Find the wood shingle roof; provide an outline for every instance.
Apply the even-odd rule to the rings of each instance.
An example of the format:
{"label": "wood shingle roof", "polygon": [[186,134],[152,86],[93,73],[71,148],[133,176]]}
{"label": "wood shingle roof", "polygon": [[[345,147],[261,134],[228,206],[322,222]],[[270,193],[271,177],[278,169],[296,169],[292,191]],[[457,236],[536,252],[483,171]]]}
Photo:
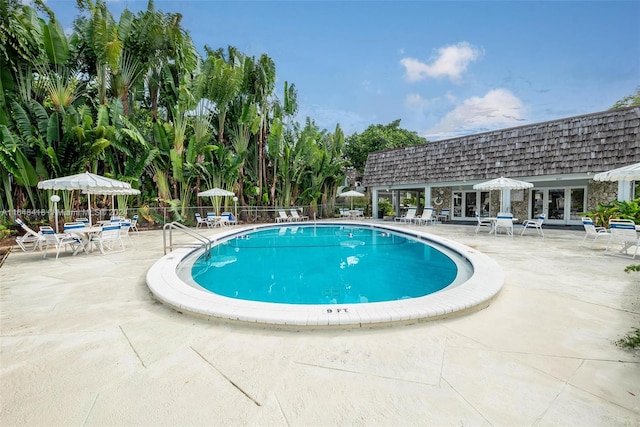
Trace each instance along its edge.
{"label": "wood shingle roof", "polygon": [[640,161],[640,107],[630,107],[580,116],[432,142],[421,145],[372,153],[368,156],[362,185],[369,186],[489,179],[501,176],[514,177],[528,177],[605,171]]}

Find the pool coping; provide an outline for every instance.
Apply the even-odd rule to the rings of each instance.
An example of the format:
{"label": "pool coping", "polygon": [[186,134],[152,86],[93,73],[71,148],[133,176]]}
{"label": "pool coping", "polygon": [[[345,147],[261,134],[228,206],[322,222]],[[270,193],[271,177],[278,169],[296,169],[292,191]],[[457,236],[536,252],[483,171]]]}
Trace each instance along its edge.
{"label": "pool coping", "polygon": [[[196,288],[183,281],[178,275],[178,268],[183,259],[202,249],[178,248],[155,262],[146,275],[147,285],[156,298],[177,311],[205,317],[265,325],[305,327],[349,326],[347,327],[382,325],[394,323],[410,323],[436,319],[487,307],[503,286],[505,277],[504,273],[498,264],[488,256],[470,247],[452,240],[421,231],[383,224],[341,220],[337,221],[323,221],[317,225],[347,225],[362,226],[402,233],[446,246],[466,258],[474,269],[472,277],[465,282],[422,297],[395,301],[354,304],[320,304],[302,305],[266,303],[229,298]],[[288,224],[265,224],[234,227],[210,237],[213,243],[247,231],[293,225]],[[307,221],[304,225],[314,224]]]}

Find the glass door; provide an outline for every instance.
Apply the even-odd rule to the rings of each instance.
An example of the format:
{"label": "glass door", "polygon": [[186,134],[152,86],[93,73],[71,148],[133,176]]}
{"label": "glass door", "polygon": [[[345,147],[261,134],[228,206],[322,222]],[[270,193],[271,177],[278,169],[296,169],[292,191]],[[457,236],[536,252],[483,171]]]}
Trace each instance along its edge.
{"label": "glass door", "polygon": [[586,204],[586,189],[582,187],[577,188],[563,188],[535,189],[531,191],[530,206],[531,218],[536,218],[543,213],[546,214],[546,222],[554,224],[562,224],[579,223]]}
{"label": "glass door", "polygon": [[475,219],[476,210],[481,216],[490,216],[490,191],[455,191],[452,193],[453,197],[453,217],[461,219]]}
{"label": "glass door", "polygon": [[565,213],[566,209],[565,204],[565,196],[564,198],[565,190],[563,189],[548,189],[548,212],[547,219],[550,221],[554,221],[565,222]]}

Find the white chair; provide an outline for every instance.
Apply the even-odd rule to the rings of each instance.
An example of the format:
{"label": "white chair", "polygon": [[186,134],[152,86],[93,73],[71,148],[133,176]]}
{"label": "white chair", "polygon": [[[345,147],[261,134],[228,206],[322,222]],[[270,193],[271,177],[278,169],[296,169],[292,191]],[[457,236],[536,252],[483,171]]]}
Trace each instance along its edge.
{"label": "white chair", "polygon": [[284,209],[278,209],[277,212],[278,213],[278,217],[276,217],[276,221],[277,223],[284,222],[291,222],[291,217],[287,215]]}
{"label": "white chair", "polygon": [[195,217],[197,222],[196,224],[196,228],[198,228],[204,225],[204,226],[211,227],[211,225],[207,220],[203,219],[199,213],[195,213]]}
{"label": "white chair", "polygon": [[521,235],[523,235],[527,229],[535,229],[544,239],[544,234],[542,228],[543,223],[545,219],[545,214],[540,214],[538,218],[536,219],[532,219],[524,221],[522,225],[523,225],[523,229],[522,230]]}
{"label": "white chair", "polygon": [[117,243],[121,246],[121,251],[125,250],[123,242],[121,238],[120,231],[121,227],[120,224],[115,225],[110,225],[104,226],[99,234],[92,235],[89,240],[89,245],[93,248],[94,244],[98,246],[102,255],[105,255],[105,248],[111,251],[114,251],[114,244]]}
{"label": "white chair", "polygon": [[475,231],[476,235],[482,227],[487,228],[490,233],[491,232],[493,225],[491,220],[486,218],[482,218],[476,210],[475,217],[476,215],[477,225]]}
{"label": "white chair", "polygon": [[122,239],[123,243],[125,240],[124,239],[126,238],[128,242],[132,242],[131,238],[129,234],[129,230],[131,229],[131,221],[129,220],[122,220],[120,223],[120,236],[123,240]]}
{"label": "white chair", "polygon": [[209,227],[213,227],[214,229],[216,226],[223,227],[221,226],[226,226],[226,217],[218,216],[213,212],[207,212],[206,222],[207,222]]}
{"label": "white chair", "polygon": [[45,239],[45,245],[43,258],[47,258],[47,251],[50,245],[56,248],[56,259],[58,259],[60,251],[63,248],[71,247],[73,250],[73,255],[76,255],[81,249],[86,251],[83,241],[80,237],[65,233],[60,233],[56,234],[54,230],[49,226],[41,226],[40,230]]}
{"label": "white chair", "polygon": [[497,236],[499,231],[503,230],[507,236],[513,237],[513,216],[510,214],[498,214],[493,230],[495,236]]}
{"label": "white chair", "polygon": [[400,217],[396,217],[395,220],[396,222],[409,223],[410,223],[415,219],[416,215],[417,208],[409,208],[406,213],[406,214]]}
{"label": "white chair", "polygon": [[135,215],[134,215],[131,221],[130,230],[132,230],[138,233],[138,229],[137,225],[139,217],[139,215],[137,214]]}
{"label": "white chair", "polygon": [[604,227],[599,226],[595,226],[593,220],[589,217],[581,217],[582,223],[585,230],[585,235],[583,239],[582,244],[584,244],[587,238],[593,238],[591,244],[592,248],[596,240],[601,236],[610,236],[610,232]]}
{"label": "white chair", "polygon": [[291,217],[292,221],[296,221],[294,222],[300,221],[304,221],[309,219],[309,217],[305,215],[299,215],[297,209],[293,208],[290,209]]}
{"label": "white chair", "polygon": [[350,218],[351,216],[350,210],[346,208],[339,208],[340,217],[343,218]]}
{"label": "white chair", "polygon": [[613,243],[620,243],[622,247],[619,253],[626,255],[630,255],[628,252],[630,248],[635,248],[632,259],[635,259],[640,243],[640,238],[635,224],[632,220],[622,219],[613,219],[609,221],[610,237],[605,253],[609,252],[610,248]]}
{"label": "white chair", "polygon": [[438,221],[442,222],[446,222],[450,220],[450,210],[449,208],[445,208],[441,210],[441,211],[437,216]]}
{"label": "white chair", "polygon": [[418,216],[414,219],[414,222],[419,225],[425,225],[434,224],[436,221],[436,219],[433,214],[434,214],[434,209],[432,208],[424,208],[422,214]]}
{"label": "white chair", "polygon": [[25,224],[20,218],[16,218],[15,221],[24,231],[25,229],[25,234],[16,238],[16,242],[21,249],[26,252],[29,251],[35,251],[36,248],[42,249],[42,244],[45,240],[44,236],[40,233],[36,232]]}
{"label": "white chair", "polygon": [[233,214],[230,212],[224,212],[220,215],[223,217],[226,217],[226,220],[227,224],[233,224],[233,225],[237,224],[237,221]]}

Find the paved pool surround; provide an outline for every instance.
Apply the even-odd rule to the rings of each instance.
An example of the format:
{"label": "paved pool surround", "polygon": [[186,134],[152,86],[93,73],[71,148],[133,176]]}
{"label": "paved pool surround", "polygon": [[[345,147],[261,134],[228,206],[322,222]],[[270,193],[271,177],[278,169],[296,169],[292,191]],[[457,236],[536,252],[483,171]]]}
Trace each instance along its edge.
{"label": "paved pool surround", "polygon": [[[357,304],[281,304],[235,299],[219,295],[203,289],[191,280],[183,279],[188,274],[179,274],[180,269],[190,270],[192,263],[203,253],[204,249],[177,248],[156,262],[147,273],[147,285],[156,298],[178,311],[204,317],[270,325],[301,327],[345,327],[383,325],[398,323],[412,323],[435,319],[485,308],[501,289],[504,282],[504,273],[498,264],[488,256],[470,247],[449,239],[428,233],[428,228],[409,230],[400,226],[347,221],[327,222],[322,221],[321,225],[372,227],[378,230],[396,232],[443,246],[465,258],[472,267],[472,276],[462,283],[457,283],[437,292],[421,297],[393,301]],[[217,242],[250,231],[283,226],[264,224],[245,227],[234,227],[217,234],[212,238]]]}

